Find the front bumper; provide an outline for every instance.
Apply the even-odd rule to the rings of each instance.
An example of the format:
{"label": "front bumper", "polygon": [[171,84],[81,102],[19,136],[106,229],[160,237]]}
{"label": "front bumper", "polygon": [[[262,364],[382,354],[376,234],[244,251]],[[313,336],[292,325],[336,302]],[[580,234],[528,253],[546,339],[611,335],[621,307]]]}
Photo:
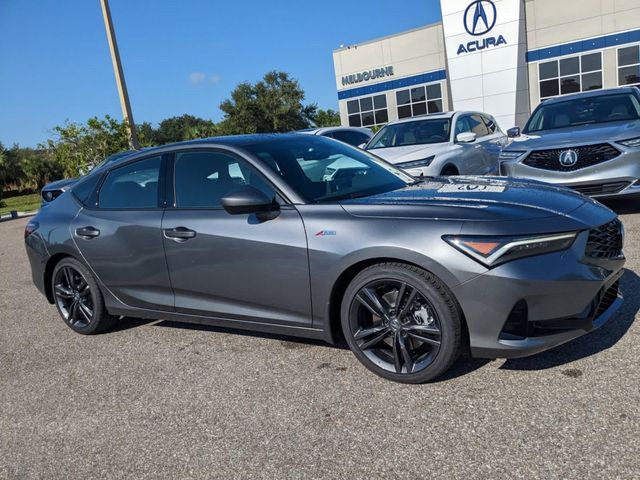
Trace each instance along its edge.
{"label": "front bumper", "polygon": [[565,343],[603,325],[615,314],[623,301],[616,285],[623,273],[624,257],[609,259],[590,259],[584,255],[588,235],[587,231],[580,233],[573,246],[567,251],[527,258],[506,263],[453,288],[453,292],[460,304],[467,323],[472,356],[483,358],[516,358],[532,355]]}
{"label": "front bumper", "polygon": [[640,149],[624,149],[616,143],[616,148],[621,150],[621,154],[615,158],[592,166],[573,171],[566,172],[532,167],[522,163],[529,153],[514,161],[502,161],[500,165],[500,174],[504,176],[517,177],[537,180],[559,186],[568,187],[586,195],[597,198],[617,198],[633,196],[640,196]]}

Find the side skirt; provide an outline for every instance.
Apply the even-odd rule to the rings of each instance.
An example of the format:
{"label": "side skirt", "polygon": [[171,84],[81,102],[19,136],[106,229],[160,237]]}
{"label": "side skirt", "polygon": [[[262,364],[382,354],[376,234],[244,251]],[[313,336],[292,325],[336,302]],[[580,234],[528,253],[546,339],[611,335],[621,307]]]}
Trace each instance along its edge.
{"label": "side skirt", "polygon": [[165,320],[195,324],[221,327],[266,333],[321,340],[331,343],[324,330],[298,326],[273,324],[241,320],[216,317],[208,317],[172,312],[151,310],[127,307],[110,306],[108,308],[110,315],[116,315],[129,316],[139,318],[159,320]]}

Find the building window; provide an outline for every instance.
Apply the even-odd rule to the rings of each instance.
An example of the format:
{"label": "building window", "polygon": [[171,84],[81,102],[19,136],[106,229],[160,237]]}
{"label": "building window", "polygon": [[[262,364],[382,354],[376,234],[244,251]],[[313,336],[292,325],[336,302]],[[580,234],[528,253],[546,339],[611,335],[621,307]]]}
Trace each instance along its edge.
{"label": "building window", "polygon": [[635,46],[626,47],[618,49],[617,53],[618,63],[618,86],[640,84],[640,45],[633,45]]}
{"label": "building window", "polygon": [[386,94],[371,96],[347,101],[347,108],[349,125],[355,127],[369,127],[382,125],[388,122],[388,114],[386,98]]}
{"label": "building window", "polygon": [[539,88],[541,100],[551,97],[591,90],[602,89],[603,85],[602,66],[602,56],[601,52],[592,53],[545,62],[539,64]]}
{"label": "building window", "polygon": [[440,82],[433,84],[419,86],[404,90],[400,90],[396,92],[396,97],[398,108],[398,118],[404,118],[431,113],[443,112],[442,91]]}

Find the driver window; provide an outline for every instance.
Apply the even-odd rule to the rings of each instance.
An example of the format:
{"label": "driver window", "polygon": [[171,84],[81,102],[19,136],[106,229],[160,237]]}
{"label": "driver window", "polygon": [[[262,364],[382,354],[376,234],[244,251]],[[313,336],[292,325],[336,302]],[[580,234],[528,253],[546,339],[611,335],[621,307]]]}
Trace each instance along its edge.
{"label": "driver window", "polygon": [[248,185],[256,188],[270,197],[276,196],[274,191],[258,173],[245,162],[224,153],[199,151],[180,153],[176,155],[174,180],[175,196],[175,207],[180,208],[221,208],[221,198],[239,188]]}
{"label": "driver window", "polygon": [[456,138],[458,134],[462,133],[471,132],[471,128],[469,124],[469,117],[465,116],[461,117],[459,117],[456,123],[455,132],[455,134]]}

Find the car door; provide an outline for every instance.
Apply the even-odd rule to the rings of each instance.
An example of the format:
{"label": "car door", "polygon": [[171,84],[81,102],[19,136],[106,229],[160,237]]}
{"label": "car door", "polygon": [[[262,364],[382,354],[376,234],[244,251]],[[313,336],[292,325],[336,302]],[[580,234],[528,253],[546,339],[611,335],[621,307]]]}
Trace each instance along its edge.
{"label": "car door", "polygon": [[129,306],[144,308],[173,310],[173,294],[169,280],[161,231],[163,189],[159,187],[166,161],[163,157],[156,155],[129,163],[110,170],[105,176],[97,193],[97,200],[93,207],[82,209],[71,224],[71,232],[77,247],[97,276],[116,297]]}
{"label": "car door", "polygon": [[476,144],[480,146],[481,160],[480,169],[472,173],[479,175],[497,174],[498,168],[497,157],[493,151],[496,146],[495,139],[488,127],[484,117],[480,114],[470,114],[469,121],[471,127],[471,131],[476,134]]}
{"label": "car door", "polygon": [[[486,168],[487,162],[486,153],[482,142],[482,138],[478,137],[477,128],[477,121],[472,120],[471,115],[459,115],[456,120],[454,130],[454,140],[460,151],[456,156],[458,170],[461,175],[482,175]],[[470,143],[458,142],[456,139],[458,134],[467,132],[476,134],[476,140]]]}
{"label": "car door", "polygon": [[[299,213],[293,206],[286,205],[265,178],[243,158],[225,151],[208,149],[176,152],[174,157],[173,192],[172,204],[165,212],[162,225],[167,264],[174,293],[176,312],[255,322],[307,326],[311,326],[311,304],[308,256],[305,229]],[[231,215],[221,207],[221,197],[245,185],[250,185],[273,197],[280,198],[281,210],[276,219],[262,221],[253,214]]]}
{"label": "car door", "polygon": [[482,119],[487,127],[489,135],[484,143],[484,147],[487,152],[490,163],[489,167],[491,170],[490,174],[498,174],[499,170],[499,157],[503,147],[506,145],[507,139],[506,135],[499,128],[494,118],[488,115],[481,115]]}

